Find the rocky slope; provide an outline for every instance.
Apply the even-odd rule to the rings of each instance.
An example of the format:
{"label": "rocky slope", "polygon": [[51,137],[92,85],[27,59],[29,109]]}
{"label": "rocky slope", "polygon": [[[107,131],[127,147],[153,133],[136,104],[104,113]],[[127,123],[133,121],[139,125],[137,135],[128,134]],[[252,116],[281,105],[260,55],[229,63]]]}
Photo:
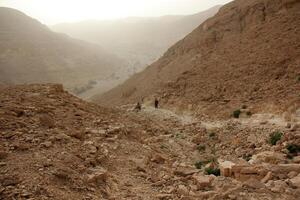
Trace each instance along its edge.
{"label": "rocky slope", "polygon": [[124,73],[132,74],[137,71],[140,71],[160,57],[169,47],[181,39],[189,33],[205,20],[214,15],[221,6],[216,6],[208,10],[193,15],[185,16],[166,16],[154,18],[145,18],[135,17],[117,20],[105,21],[85,21],[76,23],[60,24],[50,27],[55,31],[64,33],[76,38],[99,44],[106,50],[113,53],[126,60],[132,65]]}
{"label": "rocky slope", "polygon": [[164,56],[141,73],[137,74],[120,86],[101,96],[95,96],[94,101],[105,104],[118,105],[137,101],[144,98],[152,101],[153,96],[158,96],[164,106],[173,107],[185,110],[189,110],[201,116],[206,115],[213,117],[229,117],[233,110],[240,108],[244,105],[248,105],[255,112],[281,112],[294,104],[299,106],[300,76],[300,12],[299,14],[300,4],[297,0],[237,0],[222,7],[216,16],[206,21],[190,34],[167,51]]}
{"label": "rocky slope", "polygon": [[[16,86],[0,86],[0,200],[21,199],[55,199],[59,200],[78,199],[117,199],[139,200],[167,199],[172,200],[186,199],[190,200],[203,199],[217,200],[222,199],[271,199],[296,200],[300,194],[300,137],[299,126],[286,128],[280,124],[272,122],[274,116],[265,122],[261,121],[255,122],[240,119],[223,121],[201,121],[185,116],[179,116],[167,110],[146,107],[138,113],[127,110],[114,110],[101,107],[81,100],[64,91],[61,85],[20,85]],[[282,136],[272,137],[276,133]]]}
{"label": "rocky slope", "polygon": [[32,83],[46,83],[48,82],[63,83],[67,88],[72,89],[78,86],[81,87],[87,85],[90,81],[95,80],[108,78],[116,71],[120,68],[125,65],[122,60],[104,51],[103,49],[96,45],[73,39],[64,35],[55,33],[50,30],[39,22],[14,9],[2,7],[0,9],[0,81],[7,84]]}

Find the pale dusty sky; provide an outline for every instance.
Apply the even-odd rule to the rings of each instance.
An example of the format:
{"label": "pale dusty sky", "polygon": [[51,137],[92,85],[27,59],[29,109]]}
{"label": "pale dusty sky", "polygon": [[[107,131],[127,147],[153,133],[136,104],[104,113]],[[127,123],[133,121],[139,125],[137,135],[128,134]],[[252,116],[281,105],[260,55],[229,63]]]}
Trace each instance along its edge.
{"label": "pale dusty sky", "polygon": [[218,4],[224,4],[232,0],[0,0],[0,6],[15,8],[23,12],[32,17],[37,19],[46,24],[54,24],[64,22],[72,22],[90,19],[111,19],[122,18],[132,16],[151,16],[174,15],[182,15],[193,14],[205,10]]}

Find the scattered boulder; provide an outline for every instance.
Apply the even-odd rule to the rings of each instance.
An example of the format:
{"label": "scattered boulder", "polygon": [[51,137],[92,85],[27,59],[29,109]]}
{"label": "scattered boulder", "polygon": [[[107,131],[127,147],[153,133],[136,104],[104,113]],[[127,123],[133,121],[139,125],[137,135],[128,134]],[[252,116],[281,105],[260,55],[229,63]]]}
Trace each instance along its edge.
{"label": "scattered boulder", "polygon": [[265,177],[261,180],[262,183],[266,183],[273,178],[273,173],[272,172],[268,172]]}
{"label": "scattered boulder", "polygon": [[299,175],[291,179],[290,180],[290,181],[292,185],[293,186],[297,188],[300,188],[300,173]]}
{"label": "scattered boulder", "polygon": [[179,185],[176,191],[177,191],[177,194],[182,195],[189,195],[189,189],[184,185]]}
{"label": "scattered boulder", "polygon": [[291,127],[291,131],[296,131],[300,129],[300,124],[293,124]]}
{"label": "scattered boulder", "polygon": [[232,176],[232,167],[236,164],[230,161],[225,161],[221,162],[223,161],[219,162],[219,164],[221,176],[230,177]]}
{"label": "scattered boulder", "polygon": [[252,156],[251,160],[248,162],[251,164],[259,164],[266,163],[275,164],[284,163],[286,162],[286,158],[285,154],[281,153],[279,153],[271,151],[265,151],[258,154]]}
{"label": "scattered boulder", "polygon": [[99,185],[100,184],[106,183],[108,179],[108,171],[106,169],[100,168],[101,169],[96,169],[92,174],[88,175],[88,183],[91,183]]}
{"label": "scattered boulder", "polygon": [[191,169],[184,167],[186,168],[182,167],[180,168],[176,168],[178,169],[174,170],[174,174],[178,176],[186,177],[187,176],[192,175],[199,172],[199,170],[195,169]]}
{"label": "scattered boulder", "polygon": [[47,128],[54,128],[55,126],[55,122],[53,118],[48,114],[44,113],[45,114],[41,114],[40,118],[39,116],[40,124],[41,126]]}
{"label": "scattered boulder", "polygon": [[243,183],[243,185],[253,189],[260,189],[265,187],[265,185],[261,182],[254,178],[251,178],[249,179]]}
{"label": "scattered boulder", "polygon": [[208,175],[196,174],[195,173],[192,177],[193,180],[195,185],[196,185],[198,190],[205,189],[203,188],[209,187],[211,186],[213,179],[214,181],[214,176]]}
{"label": "scattered boulder", "polygon": [[158,163],[156,164],[161,164],[165,163],[166,159],[161,155],[160,154],[156,154],[151,158],[151,162]]}

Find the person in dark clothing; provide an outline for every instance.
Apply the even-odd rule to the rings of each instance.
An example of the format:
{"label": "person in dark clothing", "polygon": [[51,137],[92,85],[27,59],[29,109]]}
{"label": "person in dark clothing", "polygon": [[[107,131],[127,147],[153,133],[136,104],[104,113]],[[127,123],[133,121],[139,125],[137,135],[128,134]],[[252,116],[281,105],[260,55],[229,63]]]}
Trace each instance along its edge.
{"label": "person in dark clothing", "polygon": [[157,98],[156,97],[154,103],[156,110],[158,108],[159,102]]}
{"label": "person in dark clothing", "polygon": [[138,113],[138,111],[141,111],[141,105],[139,101],[135,107],[135,109]]}

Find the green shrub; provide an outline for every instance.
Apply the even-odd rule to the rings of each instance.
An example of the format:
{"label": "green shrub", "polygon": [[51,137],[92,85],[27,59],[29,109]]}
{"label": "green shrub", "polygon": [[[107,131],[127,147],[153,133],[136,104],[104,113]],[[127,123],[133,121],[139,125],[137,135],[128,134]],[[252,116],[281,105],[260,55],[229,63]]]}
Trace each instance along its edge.
{"label": "green shrub", "polygon": [[195,163],[195,167],[198,169],[201,169],[204,164],[202,161],[199,161]]}
{"label": "green shrub", "polygon": [[212,174],[216,176],[220,176],[220,169],[218,168],[206,168],[205,171],[208,175],[211,175]]}
{"label": "green shrub", "polygon": [[241,113],[240,109],[236,110],[233,112],[233,117],[235,118],[239,118]]}
{"label": "green shrub", "polygon": [[289,153],[294,154],[298,153],[299,151],[300,153],[300,145],[294,144],[288,144],[287,147],[286,147],[289,152]]}
{"label": "green shrub", "polygon": [[243,157],[243,159],[247,161],[247,162],[251,160],[252,156],[251,154],[244,154]]}
{"label": "green shrub", "polygon": [[200,144],[197,146],[197,150],[200,152],[205,151],[206,150],[206,146],[202,144]]}
{"label": "green shrub", "polygon": [[216,133],[215,132],[211,132],[210,134],[209,132],[209,137],[212,138],[216,136]]}
{"label": "green shrub", "polygon": [[276,143],[280,140],[283,135],[281,132],[275,132],[270,135],[270,139],[269,140],[270,144],[275,145],[276,145]]}

